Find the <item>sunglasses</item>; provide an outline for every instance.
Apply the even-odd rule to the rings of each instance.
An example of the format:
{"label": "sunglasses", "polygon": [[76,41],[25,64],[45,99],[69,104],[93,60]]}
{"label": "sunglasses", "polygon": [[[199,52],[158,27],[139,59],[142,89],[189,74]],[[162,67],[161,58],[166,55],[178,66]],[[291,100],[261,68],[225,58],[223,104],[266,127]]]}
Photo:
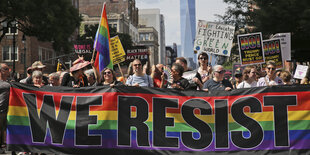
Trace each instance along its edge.
{"label": "sunglasses", "polygon": [[141,66],[143,64],[135,64],[132,66]]}
{"label": "sunglasses", "polygon": [[203,60],[207,60],[209,59],[205,57],[201,57],[198,59]]}
{"label": "sunglasses", "polygon": [[266,68],[269,70],[275,70],[275,68],[269,67]]}
{"label": "sunglasses", "polygon": [[104,72],[104,75],[108,74],[112,74],[111,73],[109,70],[108,72]]}
{"label": "sunglasses", "polygon": [[223,70],[221,71],[214,71],[220,74],[223,74],[227,71]]}

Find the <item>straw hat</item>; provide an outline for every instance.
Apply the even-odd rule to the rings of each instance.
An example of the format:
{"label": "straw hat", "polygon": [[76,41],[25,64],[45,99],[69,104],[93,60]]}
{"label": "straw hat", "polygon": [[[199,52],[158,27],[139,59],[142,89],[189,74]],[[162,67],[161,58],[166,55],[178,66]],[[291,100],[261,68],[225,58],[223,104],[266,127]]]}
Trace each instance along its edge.
{"label": "straw hat", "polygon": [[40,69],[41,68],[45,68],[47,66],[43,65],[44,64],[40,61],[36,61],[32,64],[31,68],[34,69],[39,68]]}
{"label": "straw hat", "polygon": [[85,67],[89,65],[91,63],[89,61],[85,61],[84,60],[80,61],[80,62],[75,64],[70,68],[70,72],[76,71]]}

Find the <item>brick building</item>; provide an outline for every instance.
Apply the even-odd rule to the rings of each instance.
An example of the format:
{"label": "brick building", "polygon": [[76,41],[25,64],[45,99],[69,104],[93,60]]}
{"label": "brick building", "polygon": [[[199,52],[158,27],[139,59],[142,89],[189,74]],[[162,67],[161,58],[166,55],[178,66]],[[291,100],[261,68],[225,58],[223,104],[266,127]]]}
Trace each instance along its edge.
{"label": "brick building", "polygon": [[135,7],[135,0],[80,0],[79,3],[79,11],[83,18],[83,22],[82,22],[81,26],[88,25],[94,25],[99,23],[101,13],[104,1],[105,3],[106,1],[106,7],[108,22],[110,26],[116,28],[117,32],[129,34],[132,38],[134,44],[138,44],[138,32],[137,28],[138,24],[138,8]]}
{"label": "brick building", "polygon": [[55,71],[55,61],[51,60],[49,60],[56,56],[56,54],[52,47],[52,44],[48,42],[42,42],[38,41],[35,37],[31,37],[23,36],[24,35],[21,31],[15,30],[12,28],[8,28],[8,31],[3,38],[0,43],[0,54],[1,62],[6,63],[8,64],[11,69],[13,69],[13,51],[14,41],[13,39],[15,34],[15,74],[17,78],[21,78],[25,77],[25,70],[35,61],[39,60],[43,62],[46,66],[45,72],[48,73],[54,71]]}

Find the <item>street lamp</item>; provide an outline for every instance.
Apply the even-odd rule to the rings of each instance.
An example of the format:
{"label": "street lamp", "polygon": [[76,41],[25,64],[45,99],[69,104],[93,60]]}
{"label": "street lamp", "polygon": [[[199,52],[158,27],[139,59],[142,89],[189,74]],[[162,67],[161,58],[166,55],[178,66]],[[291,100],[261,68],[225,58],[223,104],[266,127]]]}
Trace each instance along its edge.
{"label": "street lamp", "polygon": [[16,42],[15,38],[16,28],[16,23],[17,22],[13,21],[10,23],[11,33],[13,32],[13,52],[12,50],[13,54],[12,56],[13,60],[13,79],[16,80],[15,77],[15,52]]}
{"label": "street lamp", "polygon": [[26,78],[27,76],[27,66],[26,63],[27,65],[26,59],[26,55],[27,57],[26,52],[26,37],[24,33],[22,37],[22,42],[24,45],[24,74]]}

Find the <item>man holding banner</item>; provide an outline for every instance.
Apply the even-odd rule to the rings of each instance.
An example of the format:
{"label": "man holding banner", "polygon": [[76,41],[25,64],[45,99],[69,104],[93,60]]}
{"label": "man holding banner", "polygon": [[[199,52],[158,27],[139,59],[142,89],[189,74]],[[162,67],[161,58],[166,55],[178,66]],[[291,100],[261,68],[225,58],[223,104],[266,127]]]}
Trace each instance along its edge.
{"label": "man holding banner", "polygon": [[278,77],[275,75],[276,67],[276,63],[273,61],[269,61],[265,64],[267,64],[267,68],[266,66],[265,70],[267,74],[265,77],[262,77],[258,80],[257,85],[257,86],[261,87],[259,86],[264,86],[279,85],[283,85],[282,79]]}

